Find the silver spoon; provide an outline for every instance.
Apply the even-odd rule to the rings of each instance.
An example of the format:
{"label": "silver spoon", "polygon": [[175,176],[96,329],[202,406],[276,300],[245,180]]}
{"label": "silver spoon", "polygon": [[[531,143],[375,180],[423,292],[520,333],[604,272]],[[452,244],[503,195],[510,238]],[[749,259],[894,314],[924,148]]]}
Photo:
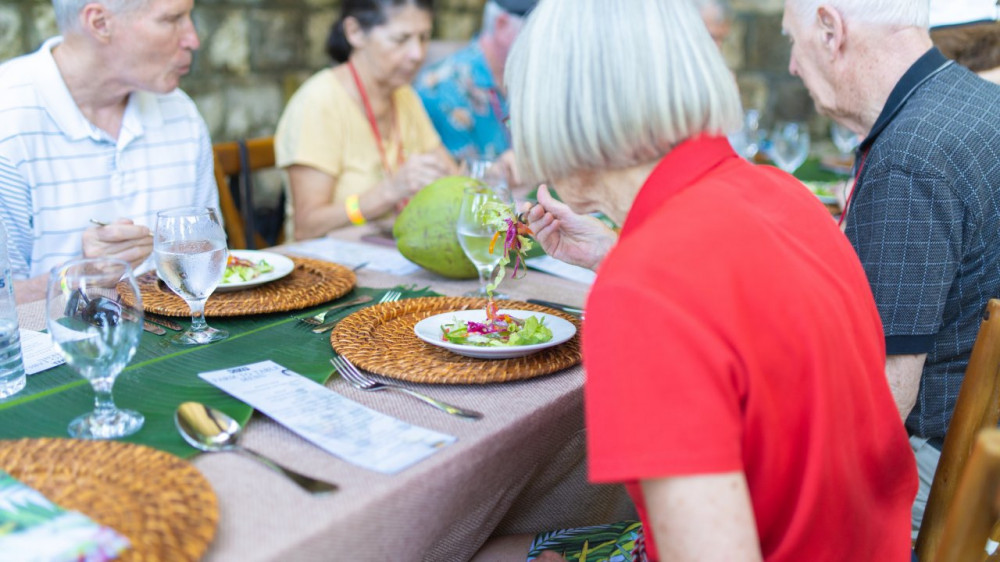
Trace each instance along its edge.
{"label": "silver spoon", "polygon": [[255,459],[275,471],[283,474],[305,490],[315,494],[333,491],[337,489],[336,485],[303,475],[282,466],[276,462],[238,444],[238,441],[242,428],[236,420],[221,411],[197,402],[185,402],[178,407],[174,416],[175,424],[183,438],[191,445],[201,450],[210,452],[225,451],[236,451]]}

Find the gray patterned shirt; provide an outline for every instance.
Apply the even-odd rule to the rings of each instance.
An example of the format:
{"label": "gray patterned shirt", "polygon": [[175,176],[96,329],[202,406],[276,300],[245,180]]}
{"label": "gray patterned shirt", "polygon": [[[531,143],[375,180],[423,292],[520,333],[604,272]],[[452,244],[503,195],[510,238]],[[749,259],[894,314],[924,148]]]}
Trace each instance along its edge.
{"label": "gray patterned shirt", "polygon": [[896,86],[869,137],[859,146],[859,162],[865,154],[858,184],[847,211],[846,233],[863,263],[884,325],[887,355],[927,353],[916,405],[905,423],[910,434],[940,440],[948,427],[986,302],[992,297],[1000,297],[1000,87],[947,60],[934,48],[915,63]]}

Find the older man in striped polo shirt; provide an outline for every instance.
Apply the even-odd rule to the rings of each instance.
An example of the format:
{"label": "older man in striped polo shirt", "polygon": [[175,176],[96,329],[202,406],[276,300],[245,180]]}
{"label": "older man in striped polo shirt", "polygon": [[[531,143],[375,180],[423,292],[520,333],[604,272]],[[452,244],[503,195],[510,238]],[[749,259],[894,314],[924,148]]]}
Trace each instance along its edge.
{"label": "older man in striped polo shirt", "polygon": [[192,0],[53,0],[61,35],[47,41],[37,52],[0,64],[0,215],[9,233],[9,249],[18,300],[22,302],[43,297],[47,270],[75,256],[110,256],[126,260],[136,266],[146,260],[152,249],[150,230],[158,210],[181,205],[218,206],[210,141],[205,124],[191,100],[178,87],[180,77],[187,73],[199,43],[191,18]]}

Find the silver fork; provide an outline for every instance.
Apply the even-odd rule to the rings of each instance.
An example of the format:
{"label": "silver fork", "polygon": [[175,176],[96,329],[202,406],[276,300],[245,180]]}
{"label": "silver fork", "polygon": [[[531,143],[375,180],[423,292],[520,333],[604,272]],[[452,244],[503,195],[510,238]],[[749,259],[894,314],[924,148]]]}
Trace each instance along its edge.
{"label": "silver fork", "polygon": [[[402,295],[400,291],[387,291],[378,302],[378,304],[397,301],[401,298]],[[323,333],[333,328],[337,324],[336,320],[331,322],[321,323],[311,330],[314,333]]]}
{"label": "silver fork", "polygon": [[364,391],[396,390],[410,395],[442,411],[465,419],[474,420],[482,418],[483,414],[475,411],[467,410],[440,401],[402,386],[378,382],[367,377],[345,358],[338,356],[330,360],[344,379],[357,388]]}
{"label": "silver fork", "polygon": [[402,295],[401,291],[391,290],[387,291],[379,301],[379,304],[398,301]]}
{"label": "silver fork", "polygon": [[335,310],[356,305],[365,303],[373,300],[371,296],[363,295],[351,300],[337,304],[313,316],[304,318],[299,318],[301,322],[315,326],[323,324],[326,315]]}

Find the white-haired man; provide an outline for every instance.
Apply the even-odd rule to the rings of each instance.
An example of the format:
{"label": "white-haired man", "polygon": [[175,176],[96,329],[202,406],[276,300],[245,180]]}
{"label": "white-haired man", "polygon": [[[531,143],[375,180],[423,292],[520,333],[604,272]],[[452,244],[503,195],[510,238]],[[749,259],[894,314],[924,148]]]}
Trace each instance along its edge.
{"label": "white-haired man", "polygon": [[109,256],[124,259],[135,266],[146,260],[152,249],[150,230],[158,210],[179,205],[218,206],[210,142],[205,124],[190,99],[178,89],[179,78],[188,72],[199,43],[191,18],[193,0],[53,0],[61,36],[47,40],[38,51],[0,64],[0,217],[6,225],[16,292],[19,302],[43,298],[47,270],[73,257]]}
{"label": "white-haired man", "polygon": [[534,6],[537,0],[488,0],[484,8],[482,29],[479,34],[467,47],[432,65],[418,76],[415,86],[434,125],[447,149],[456,157],[462,159],[495,159],[510,149],[510,139],[506,124],[508,107],[502,81],[507,55],[523,24],[523,19]]}
{"label": "white-haired man", "polygon": [[728,6],[724,0],[693,0],[693,3],[698,10],[700,15],[717,47],[722,48],[723,43],[730,33],[731,27],[731,17]]}
{"label": "white-haired man", "polygon": [[945,58],[932,44],[928,31],[928,0],[786,0],[783,27],[792,42],[790,72],[802,78],[819,111],[866,137],[858,149],[857,181],[842,218],[846,233],[864,265],[884,325],[887,357],[886,371],[899,410],[909,432],[921,475],[921,493],[914,508],[914,525],[918,527],[929,488],[985,304],[990,297],[1000,296],[1000,162],[1000,124],[995,117],[1000,104],[1000,88]]}

